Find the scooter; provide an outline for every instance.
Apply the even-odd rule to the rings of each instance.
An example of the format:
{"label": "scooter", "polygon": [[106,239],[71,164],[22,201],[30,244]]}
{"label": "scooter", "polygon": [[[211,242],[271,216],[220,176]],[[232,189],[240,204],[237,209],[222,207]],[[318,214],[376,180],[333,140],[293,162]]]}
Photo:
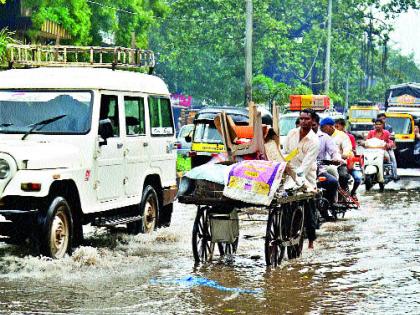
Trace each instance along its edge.
{"label": "scooter", "polygon": [[386,184],[391,181],[394,177],[394,175],[391,161],[389,159],[385,154],[385,147],[386,143],[382,140],[375,138],[367,139],[364,144],[365,148],[364,153],[364,173],[365,177],[364,180],[366,191],[368,191],[377,183],[379,184],[380,190],[382,193]]}

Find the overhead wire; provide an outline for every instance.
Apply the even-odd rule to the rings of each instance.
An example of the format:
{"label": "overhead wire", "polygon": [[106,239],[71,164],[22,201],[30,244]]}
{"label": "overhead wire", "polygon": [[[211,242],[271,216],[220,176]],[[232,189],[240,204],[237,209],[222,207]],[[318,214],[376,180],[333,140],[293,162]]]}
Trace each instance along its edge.
{"label": "overhead wire", "polygon": [[[96,1],[90,0],[86,0],[86,2],[102,7],[114,10],[116,11],[133,15],[139,15],[139,13],[131,11],[125,9],[121,9],[117,7],[112,6],[100,3]],[[211,19],[207,19],[187,18],[189,19],[181,18],[169,18],[154,16],[154,19],[164,20],[179,21],[185,22],[204,21],[208,21]],[[238,19],[238,17],[234,16],[230,17],[224,17],[218,18],[216,22],[218,22],[221,20]]]}
{"label": "overhead wire", "polygon": [[[296,72],[291,69],[289,69],[293,74],[295,76],[301,81],[312,85],[321,84],[325,83],[325,80],[318,82],[313,83],[307,80],[315,64],[318,57],[321,45],[319,44],[314,58],[310,67],[307,73],[304,77],[300,77]],[[102,7],[114,10],[118,12],[134,15],[139,15],[139,13],[116,7],[108,5],[92,0],[85,0],[89,3]],[[169,18],[157,17],[155,15],[154,19],[169,20],[182,21],[186,22],[207,21],[211,19],[205,19],[190,18],[186,19],[178,18],[167,19]],[[239,17],[223,17],[218,19],[216,21],[233,19],[237,19]],[[321,21],[319,25],[321,26],[325,25],[325,21]]]}

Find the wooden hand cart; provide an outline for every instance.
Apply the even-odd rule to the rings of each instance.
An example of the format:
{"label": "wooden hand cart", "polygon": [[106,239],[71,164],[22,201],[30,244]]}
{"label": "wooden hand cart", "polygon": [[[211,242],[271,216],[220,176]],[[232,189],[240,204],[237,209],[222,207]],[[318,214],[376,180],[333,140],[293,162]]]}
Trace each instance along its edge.
{"label": "wooden hand cart", "polygon": [[[211,262],[216,255],[216,248],[220,257],[230,254],[235,254],[238,246],[239,234],[239,220],[237,215],[238,211],[246,213],[250,207],[255,208],[255,205],[240,202],[223,196],[223,185],[217,184],[203,180],[190,180],[190,186],[187,192],[178,198],[179,202],[198,205],[192,233],[192,246],[194,258],[197,263],[204,263]],[[265,236],[265,259],[267,265],[276,267],[281,263],[286,251],[289,259],[298,258],[302,253],[305,216],[305,211],[310,200],[315,198],[315,194],[301,191],[285,191],[280,188],[269,207],[258,206],[262,209],[266,210],[268,214]]]}

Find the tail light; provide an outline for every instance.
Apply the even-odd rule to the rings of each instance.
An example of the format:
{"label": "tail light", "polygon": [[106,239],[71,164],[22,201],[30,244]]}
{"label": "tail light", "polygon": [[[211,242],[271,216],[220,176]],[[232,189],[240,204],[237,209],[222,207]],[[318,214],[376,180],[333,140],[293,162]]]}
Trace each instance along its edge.
{"label": "tail light", "polygon": [[195,151],[189,151],[188,154],[189,157],[193,157],[197,156],[197,152]]}
{"label": "tail light", "polygon": [[319,176],[321,177],[318,177],[318,181],[320,182],[324,182],[327,181],[327,177],[323,176]]}

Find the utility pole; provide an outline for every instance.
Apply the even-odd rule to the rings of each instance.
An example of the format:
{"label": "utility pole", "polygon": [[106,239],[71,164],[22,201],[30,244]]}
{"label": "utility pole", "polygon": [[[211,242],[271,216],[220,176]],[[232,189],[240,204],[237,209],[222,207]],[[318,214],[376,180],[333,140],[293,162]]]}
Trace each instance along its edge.
{"label": "utility pole", "polygon": [[346,78],[345,93],[345,110],[346,114],[348,112],[349,104],[349,78],[348,74]]}
{"label": "utility pole", "polygon": [[331,29],[332,9],[332,0],[328,0],[328,12],[327,33],[327,45],[326,50],[325,71],[325,83],[324,94],[328,94],[329,90],[330,80],[330,61],[331,41]]}
{"label": "utility pole", "polygon": [[252,99],[252,42],[253,20],[253,7],[252,0],[246,0],[246,27],[245,50],[245,106],[248,106],[248,104]]}

